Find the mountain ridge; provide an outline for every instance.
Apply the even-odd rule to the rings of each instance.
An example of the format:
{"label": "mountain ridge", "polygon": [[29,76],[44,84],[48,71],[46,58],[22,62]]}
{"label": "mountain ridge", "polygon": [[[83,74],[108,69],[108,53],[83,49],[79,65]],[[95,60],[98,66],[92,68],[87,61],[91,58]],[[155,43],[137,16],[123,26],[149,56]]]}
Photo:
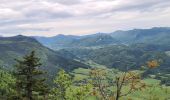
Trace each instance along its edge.
{"label": "mountain ridge", "polygon": [[33,50],[35,50],[37,54],[37,56],[41,58],[41,62],[43,63],[43,69],[47,70],[50,73],[56,73],[55,71],[62,68],[68,71],[71,70],[72,70],[78,67],[82,67],[87,68],[91,66],[89,66],[79,62],[72,59],[69,59],[65,58],[61,55],[55,51],[52,50],[46,47],[45,47],[36,40],[36,39],[29,37],[18,35],[20,36],[8,37],[0,37],[0,64],[1,66],[5,66],[10,69],[11,68],[13,68],[14,63],[15,65],[15,60],[13,59],[19,59],[26,54],[27,54]]}
{"label": "mountain ridge", "polygon": [[[110,33],[99,33],[88,35],[81,36],[67,35],[61,35],[61,34],[54,37],[39,37],[41,38],[33,37],[35,38],[41,43],[44,45],[53,49],[59,49],[75,47],[87,47],[107,45],[114,44],[127,44],[140,43],[155,44],[153,43],[162,44],[168,44],[169,41],[170,43],[170,27],[152,27],[154,28],[146,29],[136,29],[124,31],[121,30],[112,32]],[[97,38],[99,37],[104,38],[104,40],[100,42],[96,42],[95,44],[95,41],[100,41],[100,38]],[[108,38],[108,39],[106,38],[107,36]]]}

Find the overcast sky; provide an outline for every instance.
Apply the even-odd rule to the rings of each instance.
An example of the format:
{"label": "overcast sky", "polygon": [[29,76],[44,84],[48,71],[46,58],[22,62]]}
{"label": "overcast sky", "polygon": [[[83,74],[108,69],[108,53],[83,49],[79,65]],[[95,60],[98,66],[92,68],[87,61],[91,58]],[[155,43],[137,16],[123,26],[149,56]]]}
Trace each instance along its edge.
{"label": "overcast sky", "polygon": [[126,30],[136,28],[142,28],[159,27],[163,26],[170,27],[170,0],[0,0],[0,35],[8,36],[20,34],[32,36],[38,35],[41,36],[53,36],[59,34],[68,34],[75,35],[92,34],[98,32],[112,32],[116,30]]}

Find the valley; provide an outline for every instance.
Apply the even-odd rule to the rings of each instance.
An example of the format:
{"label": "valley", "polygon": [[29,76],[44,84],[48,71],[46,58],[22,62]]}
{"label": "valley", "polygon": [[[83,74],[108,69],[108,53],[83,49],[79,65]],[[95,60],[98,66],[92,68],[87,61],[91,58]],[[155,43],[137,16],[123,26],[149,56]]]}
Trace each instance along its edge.
{"label": "valley", "polygon": [[[36,38],[39,42],[52,49],[55,50],[65,57],[73,59],[77,59],[83,63],[91,60],[92,61],[98,64],[107,66],[107,68],[114,68],[118,69],[122,71],[135,70],[139,70],[143,66],[147,67],[146,66],[147,61],[156,60],[160,61],[160,65],[158,68],[151,70],[145,72],[145,75],[153,74],[156,75],[156,78],[159,79],[166,81],[166,85],[170,83],[170,80],[168,75],[170,70],[169,66],[170,64],[169,49],[170,51],[170,38],[169,40],[170,34],[170,28],[166,27],[153,27],[155,28],[147,29],[137,29],[125,31],[116,31],[112,33],[99,33],[91,35],[79,36],[60,35],[52,37],[40,37]],[[45,41],[51,41],[46,44]]]}
{"label": "valley", "polygon": [[[65,35],[59,35],[52,37],[37,37],[39,36],[29,37],[20,35],[12,37],[0,37],[0,64],[1,68],[0,70],[9,72],[10,73],[15,69],[16,59],[23,59],[22,57],[28,54],[32,51],[35,51],[36,56],[41,59],[42,67],[39,69],[46,71],[46,74],[42,75],[48,80],[46,82],[53,91],[53,89],[56,83],[52,82],[58,77],[56,75],[60,76],[61,69],[64,70],[61,75],[64,75],[72,78],[71,81],[66,79],[61,76],[61,80],[56,81],[59,82],[71,82],[68,89],[64,90],[66,98],[73,98],[67,100],[100,100],[105,97],[106,98],[113,98],[104,100],[114,100],[117,87],[114,85],[117,77],[121,78],[123,74],[128,75],[132,75],[128,73],[138,74],[141,76],[135,84],[138,84],[134,90],[130,90],[130,93],[121,97],[120,100],[169,100],[170,98],[168,94],[170,93],[170,55],[170,38],[170,28],[164,27],[159,28],[144,29],[137,29],[126,31],[116,31],[112,33],[98,33],[90,35],[81,36]],[[121,89],[122,94],[128,92],[132,84],[129,78],[126,84],[124,83]],[[106,85],[103,90],[97,92],[97,89],[94,93],[94,88],[99,89],[98,85],[94,85],[95,82],[100,80],[100,84],[97,82],[96,84],[102,85]],[[54,100],[50,99],[55,95],[49,94],[49,100]],[[94,73],[98,76],[93,76],[92,71],[98,71]],[[138,87],[142,84],[147,86],[145,87]],[[103,91],[105,96],[100,95],[102,91]],[[56,94],[56,91],[60,91],[54,89]],[[142,83],[138,83],[139,80]]]}

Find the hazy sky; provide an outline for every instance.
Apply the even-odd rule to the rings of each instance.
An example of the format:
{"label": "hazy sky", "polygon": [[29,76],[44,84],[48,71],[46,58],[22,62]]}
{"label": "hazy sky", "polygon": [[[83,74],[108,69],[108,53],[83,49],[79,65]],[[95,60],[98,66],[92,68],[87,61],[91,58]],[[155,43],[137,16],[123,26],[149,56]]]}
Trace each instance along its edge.
{"label": "hazy sky", "polygon": [[170,0],[0,0],[0,35],[4,35],[9,36],[18,34],[29,35],[36,35],[51,36],[59,34],[72,34],[77,35],[90,34],[98,32],[111,32],[117,30],[125,30],[135,28],[145,28],[165,26],[167,27],[170,26]]}

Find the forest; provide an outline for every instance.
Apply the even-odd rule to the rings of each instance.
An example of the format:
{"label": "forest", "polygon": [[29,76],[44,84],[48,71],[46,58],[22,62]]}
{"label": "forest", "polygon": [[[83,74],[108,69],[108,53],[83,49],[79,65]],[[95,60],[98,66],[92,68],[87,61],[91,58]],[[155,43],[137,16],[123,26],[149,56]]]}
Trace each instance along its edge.
{"label": "forest", "polygon": [[39,58],[36,56],[35,51],[30,52],[32,53],[26,55],[21,59],[16,59],[15,67],[13,71],[6,71],[4,68],[0,69],[1,80],[0,83],[0,98],[3,100],[145,100],[143,99],[150,100],[169,100],[170,86],[162,85],[160,81],[152,78],[154,75],[149,78],[143,78],[143,74],[148,70],[152,70],[160,66],[159,64],[160,62],[156,60],[148,61],[145,66],[142,66],[140,70],[134,70],[124,71],[124,72],[113,68],[111,69],[104,67],[105,66],[100,67],[96,64],[93,68],[88,69],[78,68],[71,72],[68,72],[62,69],[59,69],[51,83],[48,83],[47,79],[48,73],[40,69],[42,65]]}

